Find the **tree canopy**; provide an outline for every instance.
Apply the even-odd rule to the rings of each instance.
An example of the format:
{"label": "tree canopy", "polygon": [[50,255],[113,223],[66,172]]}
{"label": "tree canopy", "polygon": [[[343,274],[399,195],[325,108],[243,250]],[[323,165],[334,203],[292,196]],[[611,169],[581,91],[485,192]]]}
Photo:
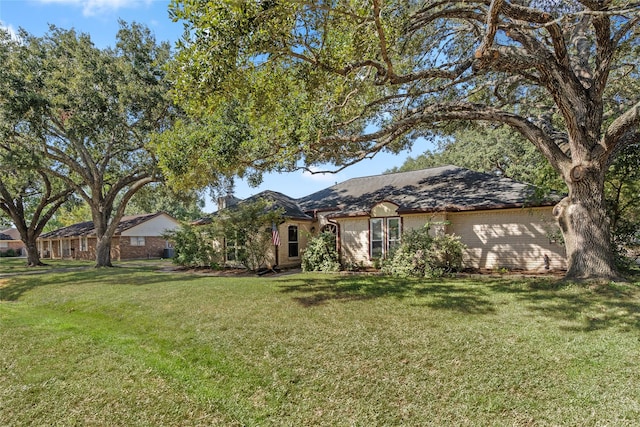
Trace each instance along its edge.
{"label": "tree canopy", "polygon": [[3,95],[3,108],[17,119],[12,132],[23,148],[28,148],[47,160],[47,174],[60,180],[89,205],[97,236],[96,262],[98,266],[111,265],[110,253],[111,239],[130,199],[144,186],[162,178],[156,167],[156,159],[147,147],[151,134],[168,129],[177,111],[168,96],[169,86],[162,70],[171,53],[168,43],[157,44],[149,30],[141,25],[121,23],[115,48],[97,49],[88,35],[53,27],[41,38],[21,31],[19,44],[15,44],[10,53],[12,72],[11,86]]}
{"label": "tree canopy", "polygon": [[23,74],[22,57],[16,54],[20,49],[20,45],[5,32],[0,32],[0,60],[3,64],[0,74],[0,210],[5,216],[4,224],[12,223],[18,231],[27,251],[27,265],[36,266],[41,264],[36,242],[48,222],[59,209],[69,198],[73,190],[58,178],[47,172],[52,163],[41,155],[39,151],[33,149],[38,136],[29,130],[29,126],[23,117],[30,114],[29,107],[24,104],[25,93],[21,90],[29,83],[24,78],[29,78],[29,74]]}
{"label": "tree canopy", "polygon": [[565,237],[569,262],[568,279],[609,279],[617,277],[613,264],[604,198],[604,174],[612,158],[623,147],[638,139],[640,118],[638,71],[640,4],[625,0],[426,0],[379,0],[312,2],[293,0],[223,0],[216,2],[172,0],[173,19],[184,21],[185,33],[172,69],[178,99],[193,119],[176,127],[175,133],[186,138],[159,138],[158,145],[162,164],[175,182],[199,184],[218,181],[220,175],[248,174],[258,179],[263,171],[289,170],[325,162],[342,168],[384,150],[396,152],[420,137],[452,133],[458,122],[485,121],[510,126],[539,151],[567,184],[569,194],[554,210]]}

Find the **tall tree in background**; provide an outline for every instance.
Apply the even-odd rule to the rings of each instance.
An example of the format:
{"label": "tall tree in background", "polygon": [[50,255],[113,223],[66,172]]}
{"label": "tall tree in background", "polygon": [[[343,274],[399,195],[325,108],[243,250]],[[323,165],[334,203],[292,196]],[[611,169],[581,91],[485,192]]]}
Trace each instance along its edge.
{"label": "tall tree in background", "polygon": [[[456,121],[486,121],[510,126],[536,147],[562,178],[570,193],[553,210],[564,233],[568,259],[567,279],[611,279],[617,277],[610,245],[610,227],[604,200],[604,176],[611,159],[625,146],[638,139],[640,118],[637,59],[640,47],[640,4],[625,0],[414,0],[303,2],[295,0],[223,0],[216,2],[172,1],[173,18],[185,21],[186,29],[174,69],[178,97],[195,121],[175,129],[193,136],[182,140],[161,139],[159,145],[165,167],[180,176],[200,167],[198,178],[213,171],[205,164],[216,164],[212,174],[249,171],[259,175],[262,171],[287,169],[329,162],[341,168],[386,149],[393,152],[409,146],[417,137],[449,132]],[[228,117],[235,117],[236,126],[230,127]]]}
{"label": "tall tree in background", "polygon": [[519,134],[506,126],[497,127],[472,124],[462,129],[455,130],[450,137],[439,139],[435,150],[425,152],[417,156],[408,158],[402,165],[390,169],[389,172],[398,172],[414,170],[451,164],[483,172],[490,173],[535,185],[543,196],[550,191],[566,194],[566,186],[544,157],[532,144],[528,144]]}
{"label": "tall tree in background", "polygon": [[128,215],[151,213],[162,211],[181,221],[191,221],[205,216],[203,209],[205,206],[205,202],[200,193],[193,191],[175,191],[164,183],[153,183],[146,186],[136,193],[127,206],[126,213]]}
{"label": "tall tree in background", "polygon": [[22,94],[23,127],[17,131],[37,136],[31,147],[51,162],[49,173],[61,180],[89,205],[97,237],[96,266],[111,266],[111,240],[129,201],[135,193],[148,184],[160,179],[154,157],[147,148],[151,133],[164,131],[171,123],[174,111],[167,95],[169,88],[164,77],[163,66],[170,58],[170,47],[165,43],[158,45],[148,29],[136,24],[121,23],[115,48],[97,49],[87,35],[52,27],[44,37],[37,37],[21,32],[22,46],[15,54],[19,59],[14,62],[20,68],[16,74],[23,73],[26,92]]}
{"label": "tall tree in background", "polygon": [[40,259],[36,241],[54,214],[69,198],[73,190],[60,180],[48,173],[47,162],[33,149],[34,136],[25,117],[30,115],[32,110],[29,100],[25,100],[29,93],[31,81],[30,74],[23,74],[22,57],[16,54],[21,48],[16,40],[11,39],[8,33],[0,30],[0,61],[4,65],[0,70],[0,209],[16,228],[27,250],[27,266],[42,265]]}

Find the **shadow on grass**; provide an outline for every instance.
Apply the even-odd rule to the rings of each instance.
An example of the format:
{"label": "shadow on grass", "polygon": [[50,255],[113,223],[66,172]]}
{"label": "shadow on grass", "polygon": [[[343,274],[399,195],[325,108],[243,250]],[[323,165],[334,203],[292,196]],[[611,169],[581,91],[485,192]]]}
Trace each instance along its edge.
{"label": "shadow on grass", "polygon": [[305,278],[304,283],[300,284],[300,278],[296,278],[280,280],[282,284],[281,292],[300,295],[293,296],[293,300],[305,307],[312,307],[324,304],[332,300],[341,301],[352,301],[369,300],[379,298],[395,298],[400,299],[417,298],[416,303],[436,309],[447,309],[469,314],[492,314],[495,309],[485,289],[477,286],[461,286],[459,282],[444,282],[440,283],[424,281],[413,279],[403,279],[381,276],[329,276],[325,278]]}
{"label": "shadow on grass", "polygon": [[424,306],[433,309],[449,310],[472,315],[495,314],[500,306],[506,304],[520,304],[523,308],[523,316],[540,316],[558,321],[563,329],[578,331],[589,331],[613,328],[624,330],[640,330],[640,287],[636,285],[610,285],[595,287],[580,285],[565,284],[556,279],[522,278],[466,278],[435,280],[400,279],[381,276],[355,276],[299,277],[280,280],[282,292],[291,294],[294,301],[305,307],[314,307],[333,301],[356,301],[383,298],[413,299],[412,304]]}
{"label": "shadow on grass", "polygon": [[107,286],[140,286],[154,284],[166,283],[175,279],[184,282],[199,279],[195,276],[187,275],[175,276],[147,268],[118,267],[97,269],[93,267],[87,267],[83,269],[76,268],[67,270],[66,269],[43,271],[37,274],[18,275],[6,278],[0,278],[0,301],[16,301],[24,294],[33,289],[45,286],[75,284],[83,285],[100,284]]}
{"label": "shadow on grass", "polygon": [[536,280],[529,279],[517,281],[496,281],[488,284],[495,292],[512,294],[515,298],[524,303],[531,312],[563,322],[563,329],[575,331],[590,331],[614,328],[621,330],[640,330],[640,287],[632,284],[612,284],[595,286],[572,284],[567,284],[560,281]]}

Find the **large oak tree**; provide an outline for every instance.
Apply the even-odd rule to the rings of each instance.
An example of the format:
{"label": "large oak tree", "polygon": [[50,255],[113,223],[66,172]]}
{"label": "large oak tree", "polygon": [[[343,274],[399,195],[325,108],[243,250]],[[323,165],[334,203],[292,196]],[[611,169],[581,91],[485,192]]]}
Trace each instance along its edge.
{"label": "large oak tree", "polygon": [[168,84],[164,77],[163,65],[170,59],[170,46],[166,43],[158,44],[148,29],[139,25],[122,23],[114,48],[97,49],[88,35],[52,27],[46,35],[40,38],[21,31],[21,44],[12,53],[18,59],[12,62],[17,68],[14,76],[22,76],[23,88],[19,102],[10,107],[22,113],[21,124],[14,131],[49,163],[48,174],[61,180],[89,205],[97,239],[96,254],[96,266],[110,266],[112,237],[130,199],[144,186],[161,178],[157,170],[155,157],[146,147],[152,133],[162,131],[170,126],[175,111],[168,96]]}
{"label": "large oak tree", "polygon": [[608,279],[617,278],[610,246],[610,225],[604,204],[604,175],[612,159],[624,146],[638,140],[640,117],[638,70],[640,4],[624,0],[307,0],[223,0],[216,2],[173,0],[171,9],[175,19],[184,21],[186,27],[173,73],[179,98],[195,120],[175,128],[185,139],[160,139],[163,165],[184,182],[202,183],[206,176],[215,182],[222,173],[256,174],[329,162],[341,168],[384,150],[396,151],[412,144],[417,137],[450,132],[458,121],[486,121],[510,126],[536,147],[567,184],[568,194],[554,210],[566,242],[569,279]]}
{"label": "large oak tree", "polygon": [[15,40],[6,32],[2,31],[0,35],[0,61],[4,65],[0,70],[0,210],[17,229],[27,251],[27,265],[32,266],[42,265],[36,241],[52,217],[68,199],[73,191],[60,180],[48,173],[49,162],[32,149],[36,138],[24,118],[32,111],[28,98],[32,81],[29,77],[34,70],[23,67],[25,58],[18,54],[21,49],[19,42]]}

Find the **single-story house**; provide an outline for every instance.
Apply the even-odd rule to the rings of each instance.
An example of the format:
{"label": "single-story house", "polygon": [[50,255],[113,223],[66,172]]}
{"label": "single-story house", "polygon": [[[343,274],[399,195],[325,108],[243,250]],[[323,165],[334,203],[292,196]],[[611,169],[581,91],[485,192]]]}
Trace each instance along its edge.
{"label": "single-story house", "polygon": [[379,258],[384,258],[401,239],[403,231],[423,227],[429,222],[433,234],[444,233],[458,235],[467,247],[464,257],[465,267],[479,269],[497,269],[501,268],[527,270],[566,269],[566,259],[564,247],[556,241],[559,230],[551,212],[560,197],[553,195],[539,199],[533,186],[509,179],[453,166],[444,166],[415,171],[385,174],[351,179],[298,199],[293,199],[281,193],[265,192],[252,196],[272,198],[277,205],[285,208],[284,222],[277,227],[281,237],[276,259],[275,247],[270,256],[271,263],[285,267],[299,264],[308,238],[326,230],[337,235],[337,248],[343,264],[373,266]]}
{"label": "single-story house", "polygon": [[19,232],[16,228],[11,228],[0,231],[0,253],[5,253],[11,250],[18,256],[26,255],[26,248],[23,241],[21,239]]}
{"label": "single-story house", "polygon": [[[174,230],[180,226],[178,220],[165,213],[160,212],[152,214],[145,214],[130,216],[124,216],[121,220],[112,239],[111,256],[112,260],[118,260],[152,258],[161,258],[166,256],[172,247],[170,242],[163,237],[165,232]],[[58,259],[63,258],[72,259],[95,260],[95,251],[97,240],[93,222],[87,221],[61,228],[41,235],[37,241],[41,257]]]}
{"label": "single-story house", "polygon": [[[218,199],[219,210],[233,208],[244,203],[251,203],[261,199],[270,202],[270,209],[282,209],[284,222],[277,225],[279,246],[273,246],[271,251],[267,254],[266,261],[269,266],[291,267],[300,266],[302,249],[306,247],[309,239],[315,232],[314,223],[316,222],[312,216],[302,211],[297,200],[279,192],[267,190],[243,200],[230,195]],[[239,242],[234,241],[212,242],[217,249],[224,247],[224,254],[225,264],[229,266],[237,266],[237,253]],[[193,225],[204,225],[211,222],[211,217],[205,217],[192,222]]]}

